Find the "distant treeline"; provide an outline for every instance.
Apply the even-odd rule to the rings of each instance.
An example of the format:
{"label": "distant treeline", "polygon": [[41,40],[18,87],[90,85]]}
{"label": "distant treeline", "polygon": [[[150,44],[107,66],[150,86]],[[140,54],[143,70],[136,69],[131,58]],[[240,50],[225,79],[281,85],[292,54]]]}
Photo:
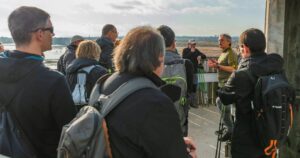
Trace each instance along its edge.
{"label": "distant treeline", "polygon": [[[204,46],[216,46],[218,43],[218,36],[176,36],[176,41],[178,46],[185,46],[187,41],[191,39],[194,39],[199,45]],[[54,37],[53,40],[53,44],[56,45],[68,45],[70,42],[71,37]],[[3,43],[13,43],[13,42],[12,38],[6,37],[0,37],[0,42]],[[238,37],[233,37],[233,45],[235,45],[237,43],[238,39]],[[99,37],[85,37],[85,39],[94,40],[95,40]],[[124,37],[120,37],[121,40]]]}

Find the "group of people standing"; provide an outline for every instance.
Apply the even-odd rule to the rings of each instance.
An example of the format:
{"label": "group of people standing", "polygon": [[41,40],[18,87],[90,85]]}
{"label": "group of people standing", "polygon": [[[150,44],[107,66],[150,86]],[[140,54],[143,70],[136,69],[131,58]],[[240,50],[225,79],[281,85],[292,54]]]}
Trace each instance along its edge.
{"label": "group of people standing", "polygon": [[[130,157],[165,157],[196,158],[196,146],[182,129],[178,112],[174,105],[170,92],[162,88],[166,83],[161,78],[164,72],[165,63],[171,63],[180,64],[183,58],[190,60],[184,61],[185,75],[187,82],[187,94],[195,93],[197,81],[194,77],[202,59],[207,57],[195,48],[195,41],[190,41],[189,48],[185,49],[181,57],[176,50],[175,33],[170,27],[163,25],[156,29],[149,26],[139,26],[130,30],[117,48],[113,48],[118,34],[116,27],[110,24],[104,26],[102,30],[102,36],[94,42],[77,35],[72,38],[67,50],[59,60],[58,69],[61,73],[47,68],[43,63],[44,57],[43,52],[51,49],[51,42],[54,35],[54,29],[49,14],[43,10],[35,7],[22,6],[14,10],[8,17],[9,28],[16,46],[16,50],[1,52],[0,57],[0,96],[1,106],[5,105],[4,109],[15,115],[25,135],[30,141],[38,157],[56,157],[56,151],[62,127],[73,119],[77,113],[71,92],[74,88],[77,81],[76,72],[85,67],[95,65],[87,76],[87,87],[89,95],[98,78],[108,73],[113,73],[104,84],[103,93],[109,94],[124,82],[137,77],[143,77],[154,83],[158,89],[146,88],[132,94],[122,101],[119,106],[107,115],[106,119],[113,158]],[[232,122],[227,124],[230,138],[232,134],[232,152],[233,158],[248,158],[263,157],[261,149],[256,144],[250,133],[249,120],[249,115],[251,88],[251,83],[242,72],[255,66],[253,73],[259,75],[272,71],[269,66],[264,67],[265,60],[274,61],[275,69],[282,68],[282,58],[276,55],[270,56],[264,53],[265,45],[265,36],[259,29],[248,29],[240,37],[240,47],[243,59],[238,67],[237,58],[231,48],[231,37],[226,34],[220,35],[219,41],[220,47],[223,51],[218,60],[209,60],[208,65],[218,70],[220,92],[236,92],[231,102],[237,106],[235,126],[232,131]],[[219,98],[218,107],[228,113],[227,106],[222,105],[222,100],[228,96]],[[183,110],[187,116],[189,107],[185,106]],[[26,80],[26,84],[18,85]],[[182,125],[187,125],[187,119]]]}

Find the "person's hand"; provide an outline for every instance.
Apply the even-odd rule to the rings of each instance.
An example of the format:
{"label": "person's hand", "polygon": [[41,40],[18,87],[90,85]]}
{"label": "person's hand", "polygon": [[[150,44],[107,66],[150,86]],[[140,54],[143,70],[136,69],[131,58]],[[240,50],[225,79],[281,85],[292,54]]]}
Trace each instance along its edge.
{"label": "person's hand", "polygon": [[187,151],[192,158],[197,158],[196,149],[195,143],[193,141],[191,137],[184,137],[184,141],[187,147]]}
{"label": "person's hand", "polygon": [[197,56],[198,65],[199,64],[201,64],[201,58],[202,60],[201,56]]}
{"label": "person's hand", "polygon": [[212,68],[215,68],[217,65],[217,61],[212,59],[209,59],[208,62],[208,66]]}

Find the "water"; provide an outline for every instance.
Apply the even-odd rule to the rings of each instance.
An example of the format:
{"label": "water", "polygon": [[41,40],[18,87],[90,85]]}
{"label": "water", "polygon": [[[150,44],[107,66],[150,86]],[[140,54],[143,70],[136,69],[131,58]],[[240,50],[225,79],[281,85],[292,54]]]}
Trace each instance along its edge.
{"label": "water", "polygon": [[[45,56],[45,62],[46,66],[50,67],[52,69],[56,69],[57,62],[59,58],[65,51],[66,46],[64,45],[52,45],[52,50],[51,50],[44,52]],[[15,45],[13,44],[4,44],[5,51],[6,50],[13,50],[15,49]]]}

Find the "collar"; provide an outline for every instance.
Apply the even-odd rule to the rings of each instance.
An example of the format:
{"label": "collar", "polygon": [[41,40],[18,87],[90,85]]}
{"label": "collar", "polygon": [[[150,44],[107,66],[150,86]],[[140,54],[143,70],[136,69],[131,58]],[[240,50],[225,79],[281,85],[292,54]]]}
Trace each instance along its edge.
{"label": "collar", "polygon": [[3,55],[2,56],[6,58],[10,58],[8,57],[23,59],[21,58],[26,59],[30,59],[40,61],[44,61],[44,57],[40,55],[31,54],[29,53],[16,50],[12,51],[7,51],[3,52]]}

